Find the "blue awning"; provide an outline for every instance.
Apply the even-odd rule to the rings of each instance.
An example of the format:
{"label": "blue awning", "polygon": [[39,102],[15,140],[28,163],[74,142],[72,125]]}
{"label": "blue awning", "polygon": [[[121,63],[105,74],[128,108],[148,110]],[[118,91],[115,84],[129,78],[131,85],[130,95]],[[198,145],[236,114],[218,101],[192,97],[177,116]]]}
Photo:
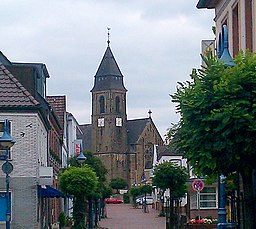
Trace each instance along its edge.
{"label": "blue awning", "polygon": [[43,185],[45,186],[38,186],[38,193],[39,197],[44,198],[58,198],[62,197],[62,198],[66,197],[66,195],[58,190],[48,185]]}

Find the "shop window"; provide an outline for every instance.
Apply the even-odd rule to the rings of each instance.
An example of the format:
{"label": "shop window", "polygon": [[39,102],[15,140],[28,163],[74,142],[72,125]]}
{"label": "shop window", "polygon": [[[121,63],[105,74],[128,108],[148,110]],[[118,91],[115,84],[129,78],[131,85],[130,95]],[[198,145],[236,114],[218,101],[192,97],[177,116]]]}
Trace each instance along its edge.
{"label": "shop window", "polygon": [[[217,194],[217,188],[215,187],[204,187],[204,189],[200,192],[199,196],[200,196],[199,200],[200,204],[200,209],[215,209],[219,206],[218,205],[217,199],[218,201]],[[196,192],[193,192],[191,195],[191,209],[198,209],[198,197]]]}

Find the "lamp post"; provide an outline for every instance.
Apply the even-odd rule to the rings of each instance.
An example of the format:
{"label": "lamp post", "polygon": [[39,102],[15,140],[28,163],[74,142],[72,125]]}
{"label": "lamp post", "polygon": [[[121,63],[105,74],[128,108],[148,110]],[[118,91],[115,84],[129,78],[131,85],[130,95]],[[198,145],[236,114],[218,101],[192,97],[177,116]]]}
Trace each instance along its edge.
{"label": "lamp post", "polygon": [[0,139],[0,145],[4,148],[5,148],[6,155],[5,156],[5,162],[2,167],[3,172],[6,174],[6,217],[6,229],[10,229],[11,213],[11,207],[9,189],[9,182],[10,176],[8,175],[12,172],[13,168],[12,164],[9,161],[9,155],[10,147],[12,147],[14,145],[15,141],[10,134],[10,128],[9,130],[10,124],[9,120],[6,119],[4,123],[4,132],[1,138]]}
{"label": "lamp post", "polygon": [[85,155],[84,155],[82,151],[81,151],[79,155],[76,159],[77,161],[80,165],[81,167],[82,165],[85,161],[87,159]]}

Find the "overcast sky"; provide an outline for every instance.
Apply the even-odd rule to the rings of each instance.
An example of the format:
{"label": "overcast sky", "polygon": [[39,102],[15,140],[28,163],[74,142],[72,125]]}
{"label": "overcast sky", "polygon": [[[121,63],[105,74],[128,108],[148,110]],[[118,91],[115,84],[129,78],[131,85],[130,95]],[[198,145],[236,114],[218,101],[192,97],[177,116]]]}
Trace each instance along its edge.
{"label": "overcast sky", "polygon": [[124,77],[125,86],[128,90],[127,95],[127,111],[128,119],[143,118],[148,117],[148,109],[152,110],[152,118],[162,136],[166,134],[171,124],[178,122],[179,118],[175,111],[175,105],[171,101],[169,94],[173,94],[176,90],[177,82],[189,80],[192,68],[199,68],[201,61],[200,56],[202,39],[213,39],[211,28],[213,24],[213,10],[200,10],[196,9],[197,0],[42,0],[1,0],[0,40],[1,50],[10,61],[17,62],[36,62],[45,63],[50,74],[47,84],[47,95],[67,95],[67,110],[72,113],[80,124],[91,123],[91,90],[93,86],[94,76],[102,58],[107,46],[107,27],[110,27],[110,46],[112,51]]}

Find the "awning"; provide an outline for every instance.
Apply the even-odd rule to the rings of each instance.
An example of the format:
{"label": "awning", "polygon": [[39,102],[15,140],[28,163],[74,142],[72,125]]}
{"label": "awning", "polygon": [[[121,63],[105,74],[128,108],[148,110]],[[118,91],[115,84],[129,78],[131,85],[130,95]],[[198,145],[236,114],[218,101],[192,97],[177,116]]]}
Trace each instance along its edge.
{"label": "awning", "polygon": [[43,186],[38,186],[38,193],[39,197],[44,198],[58,198],[62,197],[62,198],[66,197],[66,195],[58,190],[53,188],[48,185],[41,185]]}

